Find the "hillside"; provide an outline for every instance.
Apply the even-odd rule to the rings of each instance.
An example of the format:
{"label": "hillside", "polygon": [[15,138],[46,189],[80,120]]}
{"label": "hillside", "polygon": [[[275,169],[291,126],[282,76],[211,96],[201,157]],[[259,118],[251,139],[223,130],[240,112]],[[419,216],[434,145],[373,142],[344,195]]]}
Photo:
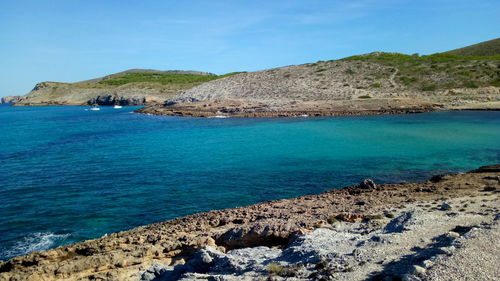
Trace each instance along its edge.
{"label": "hillside", "polygon": [[424,56],[377,52],[342,59],[290,66],[248,73],[244,73],[205,83],[176,95],[165,107],[156,107],[140,111],[157,114],[199,116],[223,115],[242,116],[286,116],[309,115],[336,115],[374,113],[389,113],[425,111],[438,107],[451,108],[498,108],[500,104],[500,55],[490,56],[462,56],[451,54],[437,54]]}
{"label": "hillside", "polygon": [[483,56],[500,55],[500,38],[490,40],[462,48],[453,50],[446,52],[446,53],[459,55],[464,56]]}
{"label": "hillside", "polygon": [[218,76],[210,73],[191,71],[163,71],[151,70],[134,69],[102,77],[75,83],[47,82],[38,83],[31,92],[21,98],[14,104],[19,105],[44,105],[48,104],[69,105],[95,104],[106,105],[118,104],[125,105],[133,105],[162,103],[166,100],[182,91],[201,84],[208,81],[218,79],[227,75]]}
{"label": "hillside", "polygon": [[273,116],[328,115],[394,113],[428,111],[437,108],[460,109],[500,109],[500,38],[452,51],[425,56],[378,52],[348,57],[343,59],[288,66],[247,73],[232,73],[218,76],[210,73],[191,71],[161,71],[145,69],[135,69],[76,83],[41,82],[29,94],[21,97],[17,105],[69,104],[132,105],[147,104],[155,106],[139,111],[156,114],[199,116],[227,115],[236,116]]}

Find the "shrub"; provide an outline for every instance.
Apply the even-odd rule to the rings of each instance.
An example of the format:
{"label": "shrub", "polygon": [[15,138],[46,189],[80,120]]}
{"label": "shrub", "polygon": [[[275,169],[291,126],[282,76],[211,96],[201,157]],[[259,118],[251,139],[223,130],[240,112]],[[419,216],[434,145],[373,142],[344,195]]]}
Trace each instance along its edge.
{"label": "shrub", "polygon": [[436,85],[432,84],[426,84],[428,85],[423,85],[421,88],[422,91],[432,91],[436,90],[437,86],[436,88]]}
{"label": "shrub", "polygon": [[130,83],[153,82],[164,84],[181,84],[198,83],[202,83],[221,78],[241,73],[243,72],[236,72],[230,73],[223,75],[203,75],[191,74],[175,73],[153,72],[130,72],[117,75],[110,76],[97,83],[101,84],[117,86],[124,85]]}
{"label": "shrub", "polygon": [[278,276],[283,272],[284,268],[284,267],[277,263],[269,263],[267,269],[269,274],[274,275],[278,275]]}
{"label": "shrub", "polygon": [[340,221],[336,218],[332,216],[331,216],[327,218],[327,222],[330,224],[333,224],[338,222]]}
{"label": "shrub", "polygon": [[285,267],[284,267],[277,263],[270,263],[267,268],[270,275],[275,275],[283,277],[293,277],[297,275],[296,269],[301,266],[300,265]]}
{"label": "shrub", "polygon": [[478,88],[478,87],[474,82],[470,80],[467,80],[463,82],[463,86],[466,88]]}
{"label": "shrub", "polygon": [[344,73],[351,75],[356,73],[351,69],[348,69],[344,71],[346,72]]}
{"label": "shrub", "polygon": [[418,79],[414,77],[404,76],[402,77],[400,77],[400,81],[405,85],[407,85],[417,82]]}

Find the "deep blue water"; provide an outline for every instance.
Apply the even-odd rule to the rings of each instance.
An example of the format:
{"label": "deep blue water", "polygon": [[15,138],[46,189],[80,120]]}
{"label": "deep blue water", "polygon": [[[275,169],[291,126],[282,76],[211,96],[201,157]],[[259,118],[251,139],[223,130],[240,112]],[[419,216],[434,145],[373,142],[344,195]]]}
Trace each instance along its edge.
{"label": "deep blue water", "polygon": [[262,201],[308,194],[316,194],[329,189],[355,184],[368,176],[378,183],[423,180],[433,174],[445,172],[460,172],[488,164],[500,162],[500,112],[439,112],[409,115],[350,117],[253,119],[239,118],[213,119],[152,116],[131,113],[134,107],[120,109],[104,108],[99,111],[86,111],[84,107],[0,107],[0,259],[96,237],[109,233],[207,210],[246,205]]}

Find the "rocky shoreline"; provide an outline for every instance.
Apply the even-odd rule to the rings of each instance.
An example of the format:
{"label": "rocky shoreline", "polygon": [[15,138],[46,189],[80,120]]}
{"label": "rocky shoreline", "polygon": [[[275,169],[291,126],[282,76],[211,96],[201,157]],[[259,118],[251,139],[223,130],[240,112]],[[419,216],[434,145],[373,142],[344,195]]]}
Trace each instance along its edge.
{"label": "rocky shoreline", "polygon": [[[500,164],[481,168],[465,174],[436,176],[425,182],[376,185],[367,180],[358,186],[332,190],[321,194],[267,202],[245,207],[207,212],[112,234],[101,238],[15,258],[0,263],[0,280],[179,280],[270,280],[331,280],[443,280],[423,278],[447,269],[444,265],[454,262],[446,257],[452,258],[455,244],[477,232],[480,237],[499,236],[496,216],[499,212]],[[484,269],[483,277],[492,279],[499,269]],[[475,240],[467,240],[471,247],[483,244]],[[490,251],[499,250],[493,246],[483,245]],[[498,252],[492,253],[498,264]],[[442,264],[433,269],[433,264]]]}
{"label": "rocky shoreline", "polygon": [[331,101],[318,101],[302,102],[292,101],[277,103],[276,101],[272,102],[266,102],[247,100],[215,100],[175,103],[170,105],[161,105],[145,107],[134,111],[138,113],[157,115],[193,117],[244,117],[248,118],[263,117],[303,117],[334,116],[369,115],[394,114],[404,114],[430,112],[441,108],[441,106],[427,102],[418,101],[407,99],[375,99],[373,100]]}

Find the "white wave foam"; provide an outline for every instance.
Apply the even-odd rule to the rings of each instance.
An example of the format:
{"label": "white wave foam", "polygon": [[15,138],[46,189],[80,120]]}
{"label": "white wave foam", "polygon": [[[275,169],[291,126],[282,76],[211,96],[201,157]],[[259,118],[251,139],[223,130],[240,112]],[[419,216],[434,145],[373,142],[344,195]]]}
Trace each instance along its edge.
{"label": "white wave foam", "polygon": [[6,251],[3,255],[7,257],[13,257],[27,254],[33,252],[40,251],[44,251],[49,249],[57,245],[62,244],[60,243],[71,235],[69,234],[55,234],[51,232],[47,232],[43,233],[39,232],[37,233],[33,233],[16,242],[11,248]]}

